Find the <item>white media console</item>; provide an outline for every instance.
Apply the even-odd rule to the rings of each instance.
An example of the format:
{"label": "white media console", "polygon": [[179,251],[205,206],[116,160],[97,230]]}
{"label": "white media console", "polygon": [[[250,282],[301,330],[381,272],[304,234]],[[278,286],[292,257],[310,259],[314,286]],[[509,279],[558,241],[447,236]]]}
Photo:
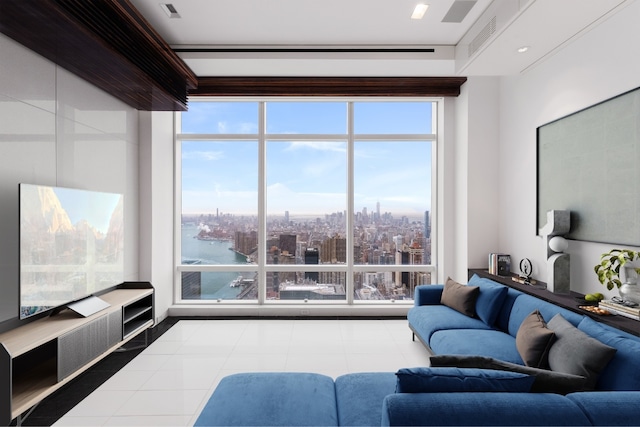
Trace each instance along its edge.
{"label": "white media console", "polygon": [[154,290],[150,283],[143,282],[127,283],[116,289],[99,296],[109,306],[85,318],[72,310],[65,310],[52,316],[38,319],[4,333],[0,334],[0,425],[7,425],[14,419],[18,418],[18,426],[27,412],[41,401],[93,365],[154,324]]}

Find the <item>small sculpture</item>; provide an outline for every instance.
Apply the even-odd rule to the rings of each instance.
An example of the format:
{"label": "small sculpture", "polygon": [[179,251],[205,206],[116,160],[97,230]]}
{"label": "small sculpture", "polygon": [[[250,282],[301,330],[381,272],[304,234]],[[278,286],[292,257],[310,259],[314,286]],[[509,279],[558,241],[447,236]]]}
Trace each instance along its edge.
{"label": "small sculpture", "polygon": [[552,210],[547,212],[547,223],[539,232],[543,237],[547,252],[547,289],[552,292],[560,294],[568,294],[570,291],[570,255],[563,252],[568,248],[568,241],[562,236],[570,231],[570,211],[566,210]]}

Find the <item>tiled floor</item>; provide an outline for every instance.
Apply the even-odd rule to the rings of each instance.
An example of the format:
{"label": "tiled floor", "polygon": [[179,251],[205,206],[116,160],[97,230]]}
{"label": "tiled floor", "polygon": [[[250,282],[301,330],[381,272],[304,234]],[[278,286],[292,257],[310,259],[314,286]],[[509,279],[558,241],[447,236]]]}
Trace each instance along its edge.
{"label": "tiled floor", "polygon": [[428,351],[417,341],[413,342],[406,320],[315,320],[311,319],[289,320],[254,319],[250,320],[181,320],[56,422],[55,426],[112,426],[135,425],[158,426],[188,426],[194,423],[201,409],[221,378],[232,373],[254,371],[301,371],[322,373],[334,377],[350,372],[395,371],[401,367],[424,366],[428,365]]}

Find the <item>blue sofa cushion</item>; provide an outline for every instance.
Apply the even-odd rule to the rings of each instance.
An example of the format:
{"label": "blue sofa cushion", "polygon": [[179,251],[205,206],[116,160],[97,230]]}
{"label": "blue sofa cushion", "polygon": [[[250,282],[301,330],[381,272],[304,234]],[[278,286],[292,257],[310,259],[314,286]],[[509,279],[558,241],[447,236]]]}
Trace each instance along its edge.
{"label": "blue sofa cushion", "polygon": [[355,373],[338,376],[335,380],[335,387],[339,426],[375,426],[380,425],[382,409],[382,402],[384,397],[395,392],[397,379],[393,372],[382,372],[366,373]]}
{"label": "blue sofa cushion", "polygon": [[448,278],[444,286],[441,298],[441,304],[442,304],[470,317],[476,317],[476,303],[480,289],[476,286],[471,286],[463,285],[449,278]]}
{"label": "blue sofa cushion", "polygon": [[421,393],[389,395],[385,398],[381,426],[467,426],[471,425],[482,426],[585,426],[590,425],[589,420],[576,403],[566,397],[557,394],[529,393],[429,393],[427,398]]}
{"label": "blue sofa cushion", "polygon": [[530,366],[540,368],[548,368],[548,354],[555,337],[555,333],[548,328],[539,310],[535,310],[523,321],[516,336],[516,346],[520,355],[526,366]]}
{"label": "blue sofa cushion", "polygon": [[570,323],[577,326],[584,316],[580,314],[572,312],[556,305],[527,294],[521,294],[515,299],[509,315],[508,330],[509,334],[515,337],[520,326],[526,317],[534,310],[539,310],[547,324],[556,314],[560,313]]}
{"label": "blue sofa cushion", "polygon": [[420,337],[424,342],[428,344],[433,333],[440,330],[467,329],[482,329],[489,330],[491,328],[478,318],[473,318],[462,314],[444,305],[425,305],[412,307],[409,311],[407,315],[408,320],[411,327]]}
{"label": "blue sofa cushion", "polygon": [[432,367],[445,366],[451,366],[487,369],[524,373],[536,377],[531,389],[532,392],[565,394],[579,391],[583,391],[587,389],[587,377],[568,374],[506,362],[489,357],[477,356],[443,355],[430,356],[430,363]]}
{"label": "blue sofa cushion", "polygon": [[621,391],[613,393],[609,392],[590,391],[592,392],[573,393],[566,396],[579,406],[589,419],[591,425],[610,426],[629,426],[638,425],[640,418],[640,391]]}
{"label": "blue sofa cushion", "polygon": [[557,314],[548,322],[548,327],[556,333],[556,339],[549,352],[549,365],[552,370],[586,377],[591,388],[595,387],[599,375],[616,353],[616,349],[604,344],[581,331],[564,319],[561,314]]}
{"label": "blue sofa cushion", "polygon": [[445,367],[439,368],[419,367],[417,368],[403,368],[396,372],[397,380],[396,393],[455,392],[529,392],[535,378],[525,374],[503,371],[468,368]]}
{"label": "blue sofa cushion", "polygon": [[334,426],[338,424],[334,382],[332,378],[324,375],[311,373],[264,372],[262,373],[246,373],[230,375],[222,379],[195,422],[195,426],[318,426]]}
{"label": "blue sofa cushion", "polygon": [[637,365],[640,354],[640,338],[597,322],[586,316],[577,327],[579,329],[592,337],[597,338],[601,342],[617,349],[616,354],[602,371],[597,383],[596,390],[640,390],[640,369],[630,369],[629,367]]}
{"label": "blue sofa cushion", "polygon": [[468,283],[468,286],[478,286],[479,290],[475,309],[477,316],[489,326],[493,326],[499,313],[508,291],[507,287],[485,278],[480,278],[478,275],[474,274]]}
{"label": "blue sofa cushion", "polygon": [[435,354],[480,355],[519,364],[524,364],[515,344],[515,338],[505,333],[494,330],[468,329],[453,329],[451,330],[441,330],[433,333],[428,344]]}

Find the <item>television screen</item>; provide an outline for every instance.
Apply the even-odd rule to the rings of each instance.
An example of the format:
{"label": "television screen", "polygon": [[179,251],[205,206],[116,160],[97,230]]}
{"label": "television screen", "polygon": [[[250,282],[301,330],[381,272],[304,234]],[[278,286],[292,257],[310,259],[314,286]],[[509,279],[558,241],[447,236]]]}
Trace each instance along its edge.
{"label": "television screen", "polygon": [[124,223],[123,195],[119,194],[38,185],[20,184],[20,315],[21,319],[76,301],[122,283],[124,278]]}

